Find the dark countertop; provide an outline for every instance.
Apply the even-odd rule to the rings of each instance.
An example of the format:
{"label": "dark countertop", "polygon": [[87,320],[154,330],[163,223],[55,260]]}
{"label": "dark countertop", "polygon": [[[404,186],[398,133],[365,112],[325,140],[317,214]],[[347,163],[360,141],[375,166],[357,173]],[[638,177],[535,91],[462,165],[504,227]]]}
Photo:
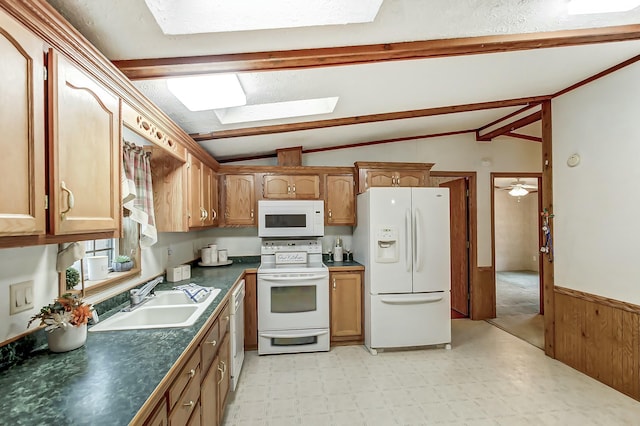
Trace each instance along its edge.
{"label": "dark countertop", "polygon": [[222,290],[193,326],[184,328],[99,332],[89,332],[85,346],[73,351],[59,354],[43,349],[24,362],[9,369],[0,375],[0,425],[125,425],[130,422],[228,293],[233,285],[245,270],[257,268],[258,263],[236,263],[223,267],[193,267],[191,279],[174,283],[164,282],[156,290],[167,290],[176,285],[192,282],[204,286],[213,286]]}

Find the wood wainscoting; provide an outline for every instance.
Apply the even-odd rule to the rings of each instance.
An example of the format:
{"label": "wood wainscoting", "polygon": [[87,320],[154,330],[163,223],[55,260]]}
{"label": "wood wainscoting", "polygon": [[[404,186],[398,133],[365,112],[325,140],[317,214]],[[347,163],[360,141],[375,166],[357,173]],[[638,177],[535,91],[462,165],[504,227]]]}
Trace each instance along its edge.
{"label": "wood wainscoting", "polygon": [[555,287],[555,357],[560,361],[639,401],[640,399],[640,306],[561,287]]}

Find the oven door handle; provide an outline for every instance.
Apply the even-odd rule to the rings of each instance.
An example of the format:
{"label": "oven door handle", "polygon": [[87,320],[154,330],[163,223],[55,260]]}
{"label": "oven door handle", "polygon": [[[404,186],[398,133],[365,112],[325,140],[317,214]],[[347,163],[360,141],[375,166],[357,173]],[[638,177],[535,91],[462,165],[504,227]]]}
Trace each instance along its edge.
{"label": "oven door handle", "polygon": [[269,333],[259,333],[260,337],[271,338],[298,338],[309,337],[320,336],[325,334],[329,334],[327,330],[321,330],[319,331],[305,332],[301,331],[301,332],[297,334],[285,333],[287,334]]}
{"label": "oven door handle", "polygon": [[314,275],[296,276],[291,277],[287,276],[282,276],[276,277],[260,275],[259,274],[258,278],[266,281],[295,281],[312,280],[323,279],[329,276],[325,274],[312,274]]}

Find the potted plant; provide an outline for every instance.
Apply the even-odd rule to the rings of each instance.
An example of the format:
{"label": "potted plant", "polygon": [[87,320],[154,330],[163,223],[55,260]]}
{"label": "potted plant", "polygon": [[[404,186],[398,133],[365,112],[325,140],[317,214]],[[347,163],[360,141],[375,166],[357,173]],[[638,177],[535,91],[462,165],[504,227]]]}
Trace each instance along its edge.
{"label": "potted plant", "polygon": [[40,319],[40,326],[44,325],[47,332],[47,337],[49,348],[52,352],[66,352],[81,347],[86,342],[87,332],[87,324],[88,320],[91,316],[91,305],[84,303],[81,299],[70,293],[66,293],[58,298],[52,303],[41,308],[40,312],[32,317],[28,323],[28,327],[36,320]]}
{"label": "potted plant", "polygon": [[119,255],[115,260],[112,265],[113,271],[118,272],[123,272],[131,270],[133,266],[133,262],[129,256],[125,255]]}
{"label": "potted plant", "polygon": [[66,290],[73,290],[79,282],[80,278],[80,274],[79,274],[78,270],[72,267],[70,267],[66,269],[66,278],[65,282],[66,284]]}

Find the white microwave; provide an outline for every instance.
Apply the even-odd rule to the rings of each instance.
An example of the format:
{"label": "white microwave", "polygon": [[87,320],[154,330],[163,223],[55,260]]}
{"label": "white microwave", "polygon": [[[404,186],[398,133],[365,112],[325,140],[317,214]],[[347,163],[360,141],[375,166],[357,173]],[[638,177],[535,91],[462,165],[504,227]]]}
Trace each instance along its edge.
{"label": "white microwave", "polygon": [[258,237],[315,237],[324,236],[324,202],[321,200],[258,200]]}

